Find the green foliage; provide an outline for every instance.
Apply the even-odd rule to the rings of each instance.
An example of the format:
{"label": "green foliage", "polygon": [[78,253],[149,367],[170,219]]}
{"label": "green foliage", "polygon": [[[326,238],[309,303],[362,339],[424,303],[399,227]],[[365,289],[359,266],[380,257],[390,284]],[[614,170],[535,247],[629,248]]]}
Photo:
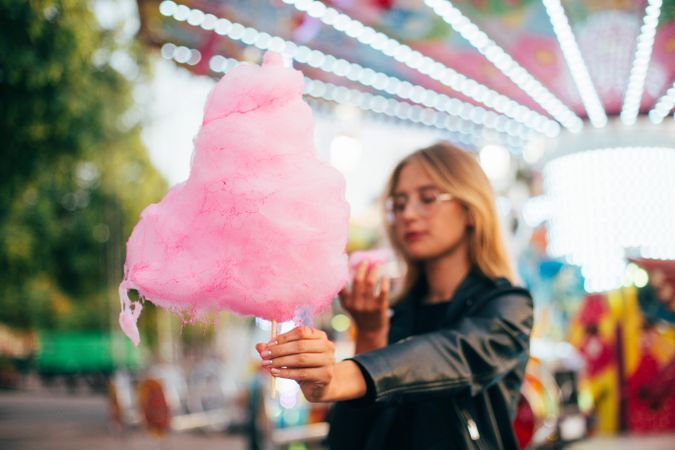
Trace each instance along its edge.
{"label": "green foliage", "polygon": [[105,130],[100,125],[104,108],[98,108],[101,100],[96,88],[107,77],[107,83],[123,84],[122,80],[110,75],[106,69],[92,70],[91,58],[100,42],[96,25],[86,2],[75,0],[18,2],[11,0],[0,0],[0,28],[4,36],[0,41],[0,66],[2,70],[0,82],[1,112],[0,129],[4,138],[3,164],[0,169],[0,177],[3,181],[3,191],[2,206],[6,207],[11,198],[6,194],[16,194],[25,179],[31,176],[42,165],[53,161],[63,154],[76,154],[82,149],[99,143]]}
{"label": "green foliage", "polygon": [[141,49],[134,44],[120,44],[115,30],[101,30],[86,0],[21,1],[0,0],[0,111],[0,132],[3,137],[3,162],[0,166],[0,321],[19,328],[106,330],[114,318],[112,311],[123,264],[124,243],[143,208],[161,197],[167,186],[150,163],[140,139],[140,127],[134,113],[132,95],[134,84],[110,66],[110,55],[125,51],[143,74],[146,66]]}

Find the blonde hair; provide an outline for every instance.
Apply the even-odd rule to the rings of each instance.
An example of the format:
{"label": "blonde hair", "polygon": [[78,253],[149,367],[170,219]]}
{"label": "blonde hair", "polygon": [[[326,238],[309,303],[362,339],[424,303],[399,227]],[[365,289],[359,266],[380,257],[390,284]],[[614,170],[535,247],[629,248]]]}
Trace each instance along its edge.
{"label": "blonde hair", "polygon": [[[472,224],[468,231],[470,263],[490,278],[503,277],[513,281],[513,274],[498,220],[493,190],[487,177],[480,166],[475,156],[448,143],[441,142],[415,152],[400,161],[391,174],[384,193],[386,198],[392,195],[397,184],[402,170],[406,165],[414,161],[419,163],[427,172],[441,190],[450,194],[465,206]],[[420,278],[422,270],[422,264],[405,257],[401,244],[395,237],[394,223],[387,223],[386,230],[390,241],[395,251],[407,266],[402,291],[398,298],[405,296]]]}

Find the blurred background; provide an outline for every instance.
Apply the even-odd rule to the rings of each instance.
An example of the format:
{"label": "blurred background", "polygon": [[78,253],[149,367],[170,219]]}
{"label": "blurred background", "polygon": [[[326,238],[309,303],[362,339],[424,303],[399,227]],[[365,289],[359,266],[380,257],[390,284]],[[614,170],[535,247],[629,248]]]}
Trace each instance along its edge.
{"label": "blurred background", "polygon": [[[521,282],[534,293],[536,320],[530,361],[515,424],[522,448],[675,448],[675,0],[331,0],[185,0],[181,2],[150,0],[0,0],[0,133],[3,139],[0,175],[0,445],[3,449],[144,448],[322,449],[327,406],[307,404],[295,383],[278,380],[272,397],[270,380],[259,371],[254,343],[270,338],[269,322],[222,313],[202,325],[189,325],[148,303],[140,320],[142,345],[135,349],[117,327],[125,242],[142,210],[188,176],[193,139],[200,125],[206,95],[217,79],[240,63],[259,63],[266,49],[286,53],[305,76],[305,98],[316,115],[316,153],[344,173],[351,210],[348,252],[386,248],[378,199],[390,169],[405,154],[443,138],[477,154],[497,193],[499,211]],[[353,352],[351,322],[335,302],[333,309],[313,321],[337,341],[339,358]]]}

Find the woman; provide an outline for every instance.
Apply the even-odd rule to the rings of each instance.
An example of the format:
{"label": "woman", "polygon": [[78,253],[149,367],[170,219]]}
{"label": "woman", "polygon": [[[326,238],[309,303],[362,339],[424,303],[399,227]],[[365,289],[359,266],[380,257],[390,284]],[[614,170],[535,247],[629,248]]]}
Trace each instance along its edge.
{"label": "woman", "polygon": [[364,263],[356,270],[351,289],[340,292],[342,305],[351,314],[357,331],[355,357],[335,363],[333,346],[323,332],[302,326],[256,347],[273,376],[298,380],[306,398],[312,402],[337,401],[330,418],[329,445],[335,449],[518,449],[512,424],[527,360],[533,316],[531,299],[526,290],[510,285],[512,274],[498,224],[493,195],[488,179],[472,155],[443,142],[415,152],[397,165],[387,186],[386,208],[390,241],[407,266],[402,294],[389,313],[389,280],[383,278],[378,285],[378,268]]}

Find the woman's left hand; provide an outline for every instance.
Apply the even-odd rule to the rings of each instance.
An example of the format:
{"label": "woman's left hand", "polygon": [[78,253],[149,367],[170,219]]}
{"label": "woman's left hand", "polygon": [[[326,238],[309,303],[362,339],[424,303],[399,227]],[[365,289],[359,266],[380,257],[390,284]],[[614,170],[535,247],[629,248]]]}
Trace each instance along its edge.
{"label": "woman's left hand", "polygon": [[331,401],[330,389],[334,378],[335,362],[335,346],[323,331],[301,325],[286,333],[279,335],[272,341],[266,344],[260,343],[255,346],[263,360],[262,367],[269,368],[272,376],[297,380],[307,400],[312,402]]}

